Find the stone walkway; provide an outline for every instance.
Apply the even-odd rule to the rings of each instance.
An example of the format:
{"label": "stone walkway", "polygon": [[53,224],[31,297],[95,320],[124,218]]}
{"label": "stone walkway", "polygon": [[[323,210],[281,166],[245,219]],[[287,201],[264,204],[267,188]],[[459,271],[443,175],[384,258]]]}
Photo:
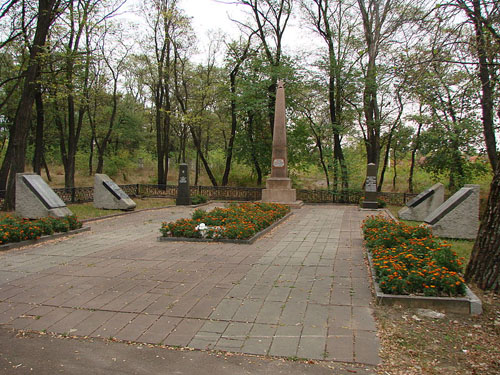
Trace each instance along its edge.
{"label": "stone walkway", "polygon": [[66,239],[0,254],[0,324],[17,329],[54,332],[68,335],[113,338],[129,341],[276,356],[374,364],[379,362],[376,329],[370,306],[371,298],[367,271],[363,258],[360,222],[367,215],[354,206],[311,206],[296,211],[291,218],[252,245],[175,242],[157,242],[158,229],[162,221],[187,217],[192,209],[179,207],[143,212],[90,223],[92,231]]}

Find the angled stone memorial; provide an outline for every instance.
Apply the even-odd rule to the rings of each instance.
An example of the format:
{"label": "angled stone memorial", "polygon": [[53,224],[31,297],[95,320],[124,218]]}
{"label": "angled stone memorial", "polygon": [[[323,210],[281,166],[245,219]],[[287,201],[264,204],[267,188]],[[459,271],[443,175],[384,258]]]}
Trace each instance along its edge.
{"label": "angled stone memorial", "polygon": [[271,175],[266,182],[266,188],[262,192],[262,201],[285,204],[295,207],[301,207],[304,202],[296,200],[296,190],[291,188],[291,180],[288,176],[287,163],[288,163],[287,154],[286,120],[285,117],[285,98],[284,85],[283,81],[278,81],[278,86],[276,94],[274,124],[272,150]]}
{"label": "angled stone memorial", "polygon": [[480,190],[479,185],[466,185],[457,192],[442,204],[434,211],[425,218],[424,222],[431,226],[435,235],[441,237],[464,239],[475,239],[479,228],[479,194]]}
{"label": "angled stone memorial", "polygon": [[189,182],[189,176],[188,165],[184,163],[179,164],[178,188],[178,192],[176,200],[176,205],[191,205],[190,191]]}
{"label": "angled stone memorial", "polygon": [[131,210],[135,209],[136,204],[107,174],[95,174],[94,183],[94,207],[101,209],[108,209]]}
{"label": "angled stone memorial", "polygon": [[426,217],[437,209],[444,201],[444,184],[438,183],[425,190],[409,201],[398,213],[399,218],[404,220],[423,221]]}
{"label": "angled stone memorial", "polygon": [[42,178],[40,175],[33,173],[18,173],[16,176],[15,203],[15,211],[18,216],[31,219],[36,219],[49,216],[54,217],[64,217],[74,215],[62,200]]}
{"label": "angled stone memorial", "polygon": [[377,166],[373,163],[369,163],[367,166],[367,171],[365,183],[365,196],[362,204],[362,208],[367,209],[378,209],[378,204],[377,200],[378,196],[377,187]]}

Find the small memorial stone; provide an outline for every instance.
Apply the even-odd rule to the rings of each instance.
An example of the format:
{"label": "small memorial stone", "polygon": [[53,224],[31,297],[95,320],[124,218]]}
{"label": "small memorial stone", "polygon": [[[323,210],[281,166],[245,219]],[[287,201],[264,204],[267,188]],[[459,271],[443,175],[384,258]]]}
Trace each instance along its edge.
{"label": "small memorial stone", "polygon": [[419,194],[408,202],[405,207],[401,209],[398,213],[399,218],[405,220],[422,221],[430,214],[438,208],[444,201],[444,185],[440,183],[437,183]]}
{"label": "small memorial stone", "polygon": [[377,196],[378,196],[377,189],[377,166],[373,163],[369,163],[367,167],[367,174],[365,182],[365,197],[361,208],[370,209],[378,209]]}
{"label": "small memorial stone", "polygon": [[136,204],[107,174],[95,174],[94,183],[94,207],[101,209],[108,209],[131,210],[135,209]]}
{"label": "small memorial stone", "polygon": [[184,163],[180,164],[179,165],[178,188],[178,192],[176,201],[176,205],[191,205],[190,191],[189,180],[188,165]]}
{"label": "small memorial stone", "polygon": [[17,173],[16,178],[15,209],[17,216],[32,219],[36,219],[49,216],[54,217],[64,217],[74,215],[62,200],[42,178],[38,174],[30,173]]}
{"label": "small memorial stone", "polygon": [[425,218],[424,222],[432,227],[433,232],[436,236],[449,238],[466,239],[475,239],[479,228],[479,195],[480,189],[479,185],[466,185]]}

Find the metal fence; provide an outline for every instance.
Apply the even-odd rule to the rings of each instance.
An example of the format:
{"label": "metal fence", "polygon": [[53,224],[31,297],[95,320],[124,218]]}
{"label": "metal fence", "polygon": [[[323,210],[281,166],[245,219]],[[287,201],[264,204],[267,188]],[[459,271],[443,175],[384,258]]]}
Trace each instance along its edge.
{"label": "metal fence", "polygon": [[[190,196],[201,195],[211,200],[257,201],[261,199],[263,188],[248,187],[190,186]],[[301,200],[305,203],[333,203],[356,204],[364,197],[364,191],[351,189],[346,191],[311,190],[301,189],[297,189],[297,199]],[[139,184],[129,184],[127,185],[118,185],[131,197],[152,197],[177,198],[177,185]],[[91,202],[93,199],[93,187],[76,187],[74,188],[57,188],[53,190],[67,203],[80,203]],[[418,194],[407,193],[379,192],[379,198],[389,204],[398,205],[403,205]]]}
{"label": "metal fence", "polygon": [[[190,186],[190,196],[201,195],[211,200],[256,201],[261,199],[263,188],[248,187]],[[297,199],[301,200],[305,203],[333,203],[356,204],[364,197],[364,191],[350,189],[350,190],[338,192],[325,190],[315,190],[297,189]],[[128,184],[126,185],[118,185],[131,197],[177,198],[177,185],[137,184]],[[93,187],[75,187],[73,188],[53,188],[54,192],[66,203],[84,203],[93,201]],[[389,204],[402,206],[418,194],[385,192],[379,192],[379,198]],[[0,191],[0,205],[3,204],[4,191]]]}

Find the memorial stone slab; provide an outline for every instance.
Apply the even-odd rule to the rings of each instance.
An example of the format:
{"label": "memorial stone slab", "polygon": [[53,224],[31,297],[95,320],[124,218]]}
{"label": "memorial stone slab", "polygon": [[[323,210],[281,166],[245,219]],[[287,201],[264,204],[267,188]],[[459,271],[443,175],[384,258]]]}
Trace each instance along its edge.
{"label": "memorial stone slab", "polygon": [[407,203],[405,207],[401,209],[398,213],[399,218],[405,220],[422,221],[439,207],[444,201],[444,185],[440,183],[437,183],[419,194]]}
{"label": "memorial stone slab", "polygon": [[178,193],[176,201],[176,205],[190,205],[191,203],[190,193],[189,180],[189,174],[188,165],[184,163],[179,164],[178,188]]}
{"label": "memorial stone slab", "polygon": [[365,195],[363,203],[361,208],[368,209],[377,209],[378,207],[377,199],[378,195],[377,190],[377,166],[373,163],[369,163],[367,166],[367,173],[365,183]]}
{"label": "memorial stone slab", "polygon": [[431,226],[435,235],[441,237],[464,239],[475,239],[479,228],[479,194],[480,190],[479,185],[466,185],[425,218],[424,222]]}
{"label": "memorial stone slab", "polygon": [[94,207],[101,209],[108,209],[131,210],[135,209],[136,204],[107,174],[95,174],[94,183]]}
{"label": "memorial stone slab", "polygon": [[15,211],[18,216],[31,219],[36,219],[49,216],[54,217],[64,217],[74,215],[62,200],[42,178],[40,175],[33,173],[17,173],[16,178]]}

